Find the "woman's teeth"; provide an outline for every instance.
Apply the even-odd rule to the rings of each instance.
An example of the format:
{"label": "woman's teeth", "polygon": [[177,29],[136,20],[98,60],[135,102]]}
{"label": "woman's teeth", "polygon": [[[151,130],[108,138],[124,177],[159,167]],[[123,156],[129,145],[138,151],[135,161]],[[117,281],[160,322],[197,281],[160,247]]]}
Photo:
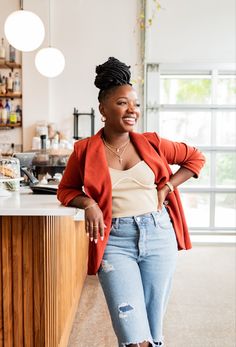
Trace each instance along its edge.
{"label": "woman's teeth", "polygon": [[122,119],[124,120],[123,121],[128,124],[130,125],[134,125],[136,120],[136,118],[130,117],[126,117]]}

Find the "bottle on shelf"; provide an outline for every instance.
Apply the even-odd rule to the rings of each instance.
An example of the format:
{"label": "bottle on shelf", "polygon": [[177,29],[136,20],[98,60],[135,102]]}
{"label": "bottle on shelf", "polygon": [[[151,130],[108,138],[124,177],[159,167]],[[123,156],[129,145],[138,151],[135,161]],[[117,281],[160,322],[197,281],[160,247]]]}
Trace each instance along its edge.
{"label": "bottle on shelf", "polygon": [[18,106],[17,104],[16,111],[17,119],[17,123],[21,123],[22,119],[22,111],[19,104]]}
{"label": "bottle on shelf", "polygon": [[2,77],[0,72],[0,95],[2,92],[2,86],[3,82]]}
{"label": "bottle on shelf", "polygon": [[11,104],[9,100],[10,99],[6,99],[6,101],[5,105],[4,110],[6,110],[7,121],[5,122],[4,123],[4,124],[9,123],[10,119],[9,120],[10,116],[11,108]]}
{"label": "bottle on shelf", "polygon": [[20,94],[21,92],[21,81],[19,75],[19,74],[20,73],[16,72],[13,79],[13,92],[16,94]]}
{"label": "bottle on shelf", "polygon": [[13,80],[11,72],[10,72],[8,77],[7,80],[7,92],[11,92],[9,93],[13,92]]}
{"label": "bottle on shelf", "polygon": [[17,113],[15,111],[11,111],[9,115],[9,120],[10,124],[16,124],[17,122]]}
{"label": "bottle on shelf", "polygon": [[16,50],[13,46],[9,44],[9,61],[13,63],[16,61]]}
{"label": "bottle on shelf", "polygon": [[2,122],[2,114],[3,106],[2,99],[0,99],[0,125]]}
{"label": "bottle on shelf", "polygon": [[7,89],[6,88],[6,78],[4,75],[2,78],[2,82],[0,86],[0,94],[6,94]]}
{"label": "bottle on shelf", "polygon": [[0,52],[0,62],[5,62],[6,58],[6,51],[5,47],[4,38],[1,39]]}
{"label": "bottle on shelf", "polygon": [[6,108],[4,107],[2,110],[1,116],[1,120],[2,124],[7,124],[8,118],[8,113]]}

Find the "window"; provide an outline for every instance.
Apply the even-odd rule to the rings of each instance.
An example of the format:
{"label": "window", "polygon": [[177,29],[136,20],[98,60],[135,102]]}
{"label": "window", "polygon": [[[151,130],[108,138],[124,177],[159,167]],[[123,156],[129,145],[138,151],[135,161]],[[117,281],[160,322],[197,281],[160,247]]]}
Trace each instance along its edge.
{"label": "window", "polygon": [[187,220],[190,229],[197,231],[211,230],[217,232],[230,232],[235,230],[236,224],[236,116],[236,81],[235,66],[220,66],[216,68],[189,66],[171,66],[159,64],[148,64],[146,72],[146,112],[144,120],[147,131],[156,131],[163,137],[176,141],[185,142],[198,148],[206,155],[207,162],[198,180],[192,178],[180,187],[181,194]]}

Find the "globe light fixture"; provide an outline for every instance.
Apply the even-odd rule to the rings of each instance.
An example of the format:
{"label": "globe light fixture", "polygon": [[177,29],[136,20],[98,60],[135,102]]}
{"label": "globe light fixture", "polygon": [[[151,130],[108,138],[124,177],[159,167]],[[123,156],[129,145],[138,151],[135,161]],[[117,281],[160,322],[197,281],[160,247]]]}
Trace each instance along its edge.
{"label": "globe light fixture", "polygon": [[49,0],[49,26],[48,24],[49,30],[49,47],[40,49],[37,53],[35,57],[35,65],[37,69],[43,76],[48,77],[50,78],[55,77],[62,73],[64,69],[65,65],[65,59],[63,53],[58,49],[51,46],[51,1]]}
{"label": "globe light fixture", "polygon": [[49,78],[58,76],[64,69],[65,64],[65,60],[64,56],[60,50],[56,48],[50,47],[46,48],[44,48],[39,50],[36,55],[35,60],[35,64],[38,71],[44,76]]}
{"label": "globe light fixture", "polygon": [[38,48],[42,43],[45,36],[45,32],[44,25],[41,19],[34,13],[30,11],[23,10],[23,7],[22,9],[14,12],[9,15],[6,20],[4,26],[4,31],[7,39],[10,44],[18,50],[25,52],[29,52],[34,50]]}

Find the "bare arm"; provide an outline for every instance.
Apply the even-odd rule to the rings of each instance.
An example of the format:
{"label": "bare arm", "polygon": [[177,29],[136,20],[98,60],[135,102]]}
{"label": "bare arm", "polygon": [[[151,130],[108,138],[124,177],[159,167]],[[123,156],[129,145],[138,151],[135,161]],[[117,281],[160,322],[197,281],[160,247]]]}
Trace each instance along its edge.
{"label": "bare arm", "polygon": [[100,233],[101,241],[104,236],[104,227],[103,216],[102,212],[96,202],[91,198],[86,195],[83,190],[83,175],[82,170],[79,169],[83,166],[83,152],[77,154],[75,150],[70,157],[64,174],[61,183],[59,184],[57,196],[59,201],[61,201],[64,205],[84,209],[85,211],[85,227],[87,235],[90,236],[90,240],[97,243],[98,237],[98,233]]}
{"label": "bare arm", "polygon": [[101,210],[96,202],[92,199],[86,196],[78,196],[76,197],[70,201],[69,205],[75,207],[80,208],[85,210],[85,226],[87,235],[90,237],[90,241],[95,241],[93,242],[97,243],[98,237],[98,232],[100,235],[101,240],[103,240],[104,236],[104,227],[106,227],[104,224],[103,215]]}
{"label": "bare arm", "polygon": [[[173,186],[175,188],[186,181],[190,178],[194,176],[194,172],[184,167],[180,167],[178,171],[173,175],[172,175],[170,180],[169,181]],[[170,191],[169,187],[166,185],[164,185],[164,187],[158,191],[158,208],[160,211],[166,198]]]}

